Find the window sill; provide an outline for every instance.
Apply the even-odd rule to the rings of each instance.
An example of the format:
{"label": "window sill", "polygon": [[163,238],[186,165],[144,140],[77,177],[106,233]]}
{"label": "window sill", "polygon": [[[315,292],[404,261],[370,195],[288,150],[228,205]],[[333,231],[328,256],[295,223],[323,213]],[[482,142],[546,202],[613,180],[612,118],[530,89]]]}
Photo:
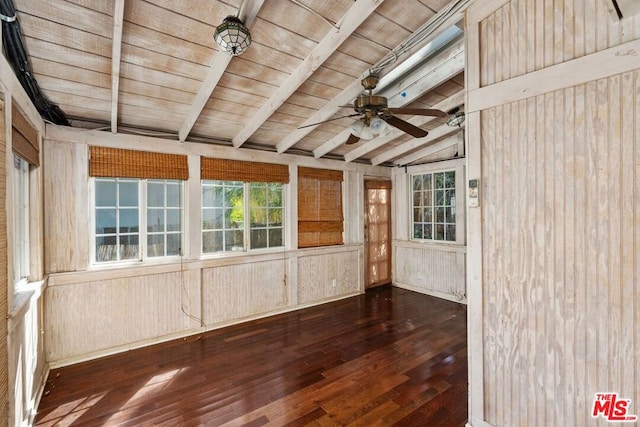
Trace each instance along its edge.
{"label": "window sill", "polygon": [[465,245],[454,242],[438,242],[423,240],[394,240],[393,243],[394,246],[399,246],[411,248],[425,248],[442,251],[451,252],[456,252],[467,253],[467,246]]}
{"label": "window sill", "polygon": [[34,282],[26,282],[18,287],[20,288],[15,291],[12,306],[10,311],[8,314],[8,319],[22,319],[28,310],[33,297],[41,295],[44,287],[44,281],[36,281]]}

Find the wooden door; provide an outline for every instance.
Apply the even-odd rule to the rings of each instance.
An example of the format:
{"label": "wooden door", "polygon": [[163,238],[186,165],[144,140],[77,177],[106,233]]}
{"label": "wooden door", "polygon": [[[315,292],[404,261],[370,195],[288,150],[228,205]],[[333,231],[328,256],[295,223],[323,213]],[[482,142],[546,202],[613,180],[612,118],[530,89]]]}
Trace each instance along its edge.
{"label": "wooden door", "polygon": [[382,181],[366,180],[365,185],[365,251],[365,289],[391,283],[391,181]]}

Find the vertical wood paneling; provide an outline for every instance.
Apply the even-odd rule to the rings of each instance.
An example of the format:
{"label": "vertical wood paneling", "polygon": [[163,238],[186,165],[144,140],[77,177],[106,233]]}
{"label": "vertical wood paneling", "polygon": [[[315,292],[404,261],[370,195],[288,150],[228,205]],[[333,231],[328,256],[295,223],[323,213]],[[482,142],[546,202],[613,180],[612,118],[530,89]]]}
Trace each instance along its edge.
{"label": "vertical wood paneling", "polygon": [[51,286],[46,289],[45,320],[45,331],[47,338],[47,360],[59,362],[64,359],[112,349],[116,347],[186,331],[201,326],[196,319],[200,316],[199,307],[191,307],[192,312],[182,308],[190,301],[198,301],[197,288],[188,283],[189,275],[185,272],[175,272]]}
{"label": "vertical wood paneling", "polygon": [[595,393],[605,390],[617,392],[636,403],[639,391],[637,371],[640,355],[637,324],[639,291],[637,278],[640,261],[637,239],[640,227],[639,136],[640,110],[638,106],[639,70],[484,111],[481,116],[482,143],[484,242],[483,268],[485,327],[485,418],[491,425],[597,425],[590,413]]}
{"label": "vertical wood paneling", "polygon": [[394,260],[394,282],[396,286],[420,292],[447,298],[456,301],[466,301],[465,273],[466,255],[463,250],[449,250],[431,247],[421,247],[414,245],[405,245],[398,243],[393,246]]}
{"label": "vertical wood paneling", "polygon": [[87,234],[89,230],[88,169],[88,150],[86,145],[47,140],[44,146],[44,160],[45,176],[44,180],[45,214],[45,271],[49,273],[84,270],[89,264],[89,239]]}
{"label": "vertical wood paneling", "polygon": [[[524,74],[600,51],[640,37],[639,30],[640,20],[638,16],[629,17],[619,21],[612,19],[603,0],[512,0],[480,22],[480,81],[481,87],[519,76]],[[520,56],[527,56],[525,60]]]}
{"label": "vertical wood paneling", "polygon": [[302,304],[325,299],[336,296],[359,292],[363,287],[363,279],[360,274],[362,270],[362,261],[358,249],[349,252],[304,256],[299,257],[297,281],[298,287],[298,302]]}
{"label": "vertical wood paneling", "polygon": [[203,319],[206,326],[222,322],[241,319],[245,317],[264,313],[283,308],[288,304],[286,287],[284,281],[286,259],[279,260],[217,267],[204,269],[202,273],[203,287]]}
{"label": "vertical wood paneling", "polygon": [[[640,233],[640,70],[568,87],[515,103],[480,111],[479,144],[470,143],[470,151],[480,150],[482,171],[481,227],[483,280],[483,361],[484,412],[473,415],[495,426],[528,425],[606,425],[605,419],[593,420],[591,413],[595,392],[613,391],[633,401],[631,411],[638,415],[640,400],[640,334],[639,321]],[[487,16],[480,22],[471,22],[468,46],[481,48],[469,55],[481,59],[477,79],[482,87],[638,39],[639,16],[613,21],[600,0],[512,0],[492,13],[473,11],[477,16]]]}
{"label": "vertical wood paneling", "polygon": [[[0,339],[3,343],[7,343],[7,338],[8,332],[7,328],[8,306],[7,308],[8,298],[7,243],[6,202],[6,155],[6,133],[4,101],[0,98]],[[7,411],[8,409],[8,354],[6,344],[0,347],[0,420],[7,420],[9,416]]]}

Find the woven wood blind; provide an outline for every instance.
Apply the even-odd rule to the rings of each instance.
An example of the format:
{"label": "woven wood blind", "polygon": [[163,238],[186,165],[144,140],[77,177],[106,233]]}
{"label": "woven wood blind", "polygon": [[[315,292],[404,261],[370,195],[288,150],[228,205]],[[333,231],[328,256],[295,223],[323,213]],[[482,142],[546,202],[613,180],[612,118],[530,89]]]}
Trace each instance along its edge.
{"label": "woven wood blind", "polygon": [[12,148],[13,152],[29,163],[34,166],[40,166],[39,155],[38,135],[36,130],[29,122],[14,104],[12,110]]}
{"label": "woven wood blind", "polygon": [[212,180],[239,181],[248,182],[281,183],[285,184],[289,182],[289,170],[287,165],[283,165],[264,163],[202,157],[201,160],[201,179]]}
{"label": "woven wood blind", "polygon": [[153,179],[171,179],[188,180],[188,167],[187,156],[181,155],[149,152],[94,146],[90,146],[89,175],[95,177],[111,177]]}
{"label": "woven wood blind", "polygon": [[[6,196],[6,161],[0,162],[0,198],[0,340],[4,343],[0,347],[0,419],[7,420],[8,398],[8,350],[6,345],[8,332],[7,318],[8,312],[8,303],[7,251]],[[6,159],[6,130],[4,116],[4,104],[0,99],[0,158]]]}
{"label": "woven wood blind", "polygon": [[343,175],[342,171],[327,170],[301,167],[298,171],[298,247],[303,248],[343,244],[343,236],[344,222],[342,206],[342,187]]}

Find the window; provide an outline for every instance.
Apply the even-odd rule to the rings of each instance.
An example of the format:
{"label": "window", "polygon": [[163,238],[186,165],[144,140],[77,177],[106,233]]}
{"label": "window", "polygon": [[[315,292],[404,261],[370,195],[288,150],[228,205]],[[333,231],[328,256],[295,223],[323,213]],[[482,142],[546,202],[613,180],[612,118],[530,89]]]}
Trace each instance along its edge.
{"label": "window", "polygon": [[29,170],[29,164],[19,156],[14,155],[14,202],[13,206],[14,226],[14,280],[16,288],[20,282],[27,280],[29,273]]}
{"label": "window", "polygon": [[[279,247],[283,246],[283,183],[250,183],[238,181],[204,180],[202,184],[202,231],[203,253],[213,253]],[[245,230],[250,230],[247,236]]]}
{"label": "window", "polygon": [[95,262],[103,262],[133,260],[170,256],[177,256],[181,255],[182,225],[182,182],[177,180],[147,180],[124,178],[94,178],[95,206]]}
{"label": "window", "polygon": [[444,171],[446,172],[428,173],[412,176],[412,238],[418,240],[446,241],[456,242],[456,198],[455,187],[456,175],[455,171]]}

